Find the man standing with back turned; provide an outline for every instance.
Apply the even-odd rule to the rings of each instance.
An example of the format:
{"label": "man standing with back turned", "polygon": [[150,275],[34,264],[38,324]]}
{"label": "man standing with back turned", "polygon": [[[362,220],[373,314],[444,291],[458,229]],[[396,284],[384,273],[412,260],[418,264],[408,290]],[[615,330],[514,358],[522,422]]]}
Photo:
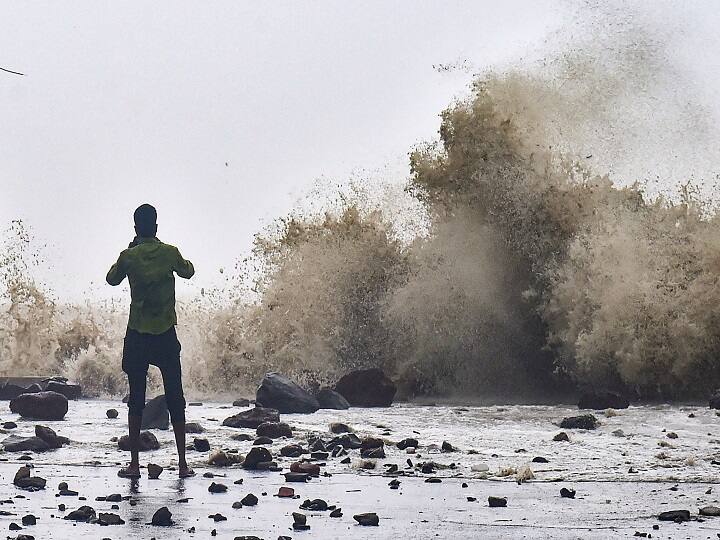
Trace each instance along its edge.
{"label": "man standing with back turned", "polygon": [[157,214],[155,208],[147,203],[135,209],[134,216],[136,236],[107,274],[106,281],[116,287],[127,275],[131,290],[131,304],[128,325],[123,347],[122,369],[127,374],[130,392],[128,403],[128,421],[131,462],[117,473],[120,477],[140,478],[139,457],[139,438],[145,399],[147,372],[150,364],[157,366],[162,374],[165,396],[174,431],[178,454],[179,477],[194,476],[194,471],[188,467],[185,456],[185,403],[182,386],[180,356],[181,346],[176,336],[175,287],[174,273],[183,278],[190,279],[194,274],[194,268],[191,262],[183,258],[176,247],[163,243],[156,238],[157,226]]}

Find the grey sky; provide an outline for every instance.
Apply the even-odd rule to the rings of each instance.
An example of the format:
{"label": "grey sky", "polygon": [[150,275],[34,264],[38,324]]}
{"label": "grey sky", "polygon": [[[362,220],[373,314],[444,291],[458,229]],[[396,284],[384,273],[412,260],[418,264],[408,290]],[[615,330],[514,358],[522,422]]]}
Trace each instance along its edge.
{"label": "grey sky", "polygon": [[48,246],[44,254],[54,270],[49,283],[59,295],[107,294],[102,277],[132,236],[131,212],[140,202],[150,202],[159,208],[159,238],[179,246],[198,268],[197,280],[183,288],[185,293],[213,283],[220,267],[228,267],[249,249],[253,234],[274,218],[284,214],[318,176],[342,179],[361,168],[369,170],[402,163],[413,144],[436,136],[439,112],[466,89],[470,75],[438,73],[432,65],[466,59],[476,68],[516,60],[558,26],[564,17],[556,2],[154,2],[4,2],[0,2],[0,66],[26,73],[25,78],[0,72],[0,226],[21,217]]}

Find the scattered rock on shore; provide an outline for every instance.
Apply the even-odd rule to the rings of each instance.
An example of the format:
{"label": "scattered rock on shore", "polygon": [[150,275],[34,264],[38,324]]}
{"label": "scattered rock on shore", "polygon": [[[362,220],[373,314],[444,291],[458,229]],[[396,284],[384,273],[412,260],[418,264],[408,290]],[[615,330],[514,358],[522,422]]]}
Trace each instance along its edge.
{"label": "scattered rock on shore", "polygon": [[175,523],[172,520],[172,514],[167,507],[162,507],[154,513],[151,521],[151,525],[160,526],[171,526]]}
{"label": "scattered rock on shore", "polygon": [[376,513],[363,513],[361,514],[357,514],[352,517],[357,521],[359,525],[364,526],[379,526],[379,519]]}
{"label": "scattered rock on shore", "polygon": [[[144,451],[156,450],[160,448],[160,445],[155,435],[148,431],[143,431],[140,433],[139,450]],[[118,441],[118,446],[121,451],[130,451],[129,440],[128,435],[123,435]]]}
{"label": "scattered rock on shore", "polygon": [[260,463],[268,463],[272,461],[272,455],[268,449],[263,447],[253,447],[247,454],[243,463],[243,468],[248,469],[256,469]]}
{"label": "scattered rock on shore", "polygon": [[597,428],[598,422],[595,416],[591,414],[585,414],[587,415],[582,415],[564,418],[560,423],[560,427],[564,429],[580,429],[591,430]]}
{"label": "scattered rock on shore", "polygon": [[149,479],[158,479],[161,474],[164,470],[162,466],[152,463],[147,464],[147,468]]}
{"label": "scattered rock on shore", "polygon": [[266,422],[261,424],[256,428],[256,432],[259,437],[268,437],[272,439],[283,437],[292,438],[292,431],[289,425],[283,422]]}
{"label": "scattered rock on shore", "polygon": [[22,417],[43,420],[59,420],[63,419],[68,410],[68,399],[63,395],[59,393],[50,391],[42,391],[40,392],[22,394],[10,401],[10,410],[14,413],[20,414]]}
{"label": "scattered rock on shore", "polygon": [[690,520],[690,512],[687,510],[672,510],[668,511],[662,512],[657,516],[660,521],[670,521],[681,522]]}
{"label": "scattered rock on shore", "polygon": [[113,419],[117,418],[119,414],[117,410],[113,408],[106,410],[106,414],[107,418],[112,419]]}
{"label": "scattered rock on shore", "polygon": [[270,407],[275,409],[282,413],[315,413],[320,407],[317,399],[301,387],[286,377],[278,373],[271,372],[266,374],[256,392],[256,403],[264,407]]}
{"label": "scattered rock on shore", "polygon": [[147,402],[143,410],[142,417],[141,429],[155,429],[168,430],[170,421],[165,397],[164,394],[156,397]]}
{"label": "scattered rock on shore", "polygon": [[321,409],[344,410],[351,408],[349,402],[339,393],[328,387],[324,387],[317,393],[316,397]]}
{"label": "scattered rock on shore", "polygon": [[238,428],[249,428],[256,429],[260,424],[268,422],[279,422],[280,418],[278,410],[270,408],[256,406],[255,408],[244,411],[227,418],[223,422],[223,426]]}

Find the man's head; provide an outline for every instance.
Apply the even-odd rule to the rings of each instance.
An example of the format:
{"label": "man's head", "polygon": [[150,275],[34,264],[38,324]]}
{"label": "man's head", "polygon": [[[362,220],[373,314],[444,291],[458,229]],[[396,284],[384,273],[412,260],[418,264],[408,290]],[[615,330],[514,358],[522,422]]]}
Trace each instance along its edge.
{"label": "man's head", "polygon": [[143,204],[135,210],[134,215],[135,230],[137,235],[140,237],[155,237],[157,230],[157,213],[155,208],[149,204]]}

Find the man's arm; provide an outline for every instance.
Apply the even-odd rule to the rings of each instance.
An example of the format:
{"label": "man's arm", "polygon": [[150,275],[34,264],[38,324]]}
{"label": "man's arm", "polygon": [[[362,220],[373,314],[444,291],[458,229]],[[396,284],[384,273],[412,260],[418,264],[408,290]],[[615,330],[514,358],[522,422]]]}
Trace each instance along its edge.
{"label": "man's arm", "polygon": [[126,270],[124,266],[123,253],[121,253],[116,263],[112,265],[112,266],[107,274],[106,279],[107,283],[113,286],[119,285],[123,280],[127,274]]}
{"label": "man's arm", "polygon": [[177,248],[175,248],[176,254],[176,261],[173,269],[177,274],[180,277],[187,279],[191,278],[195,272],[193,264],[188,260],[184,259]]}

